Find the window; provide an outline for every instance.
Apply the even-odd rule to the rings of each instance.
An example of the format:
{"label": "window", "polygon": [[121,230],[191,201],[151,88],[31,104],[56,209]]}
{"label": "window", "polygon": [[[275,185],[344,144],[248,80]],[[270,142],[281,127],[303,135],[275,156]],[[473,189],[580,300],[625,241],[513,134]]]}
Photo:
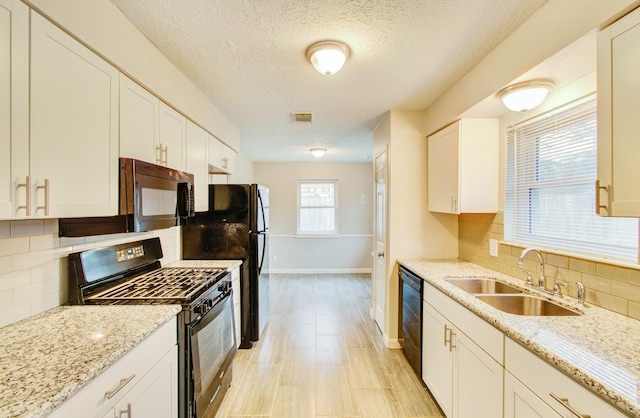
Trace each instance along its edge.
{"label": "window", "polygon": [[595,213],[595,183],[597,171],[596,99],[592,96],[507,129],[507,160],[505,218],[505,239],[511,242],[579,253],[585,253],[599,257],[637,261],[638,247],[638,219],[598,217]]}
{"label": "window", "polygon": [[333,234],[338,232],[337,223],[337,211],[338,207],[337,192],[337,180],[298,180],[298,225],[297,229],[299,234]]}

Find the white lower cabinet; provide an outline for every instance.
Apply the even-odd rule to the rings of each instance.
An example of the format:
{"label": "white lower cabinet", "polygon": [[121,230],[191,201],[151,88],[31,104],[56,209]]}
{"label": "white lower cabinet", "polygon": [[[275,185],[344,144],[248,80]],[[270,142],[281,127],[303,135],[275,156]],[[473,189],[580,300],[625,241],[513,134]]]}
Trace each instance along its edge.
{"label": "white lower cabinet", "polygon": [[51,413],[50,418],[67,418],[72,417],[95,418],[117,417],[138,418],[174,418],[178,417],[177,326],[176,318],[173,318],[114,364],[99,375],[79,392]]}
{"label": "white lower cabinet", "polygon": [[[574,418],[581,415],[593,418],[615,418],[627,416],[605,401],[532,353],[509,338],[505,340],[505,368],[544,403],[559,415],[539,415],[543,416],[559,416],[569,418]],[[505,410],[509,412],[506,398],[511,395],[507,394],[505,398]],[[504,415],[509,417],[514,416],[520,417],[520,415]]]}
{"label": "white lower cabinet", "polygon": [[558,418],[562,416],[557,413],[528,388],[519,381],[509,372],[505,370],[504,391],[504,418]]}
{"label": "white lower cabinet", "polygon": [[[448,418],[484,417],[491,418],[501,417],[503,413],[503,367],[496,359],[501,359],[500,347],[504,338],[500,332],[428,284],[425,284],[425,297],[423,315],[423,380]],[[481,339],[488,339],[488,344],[483,347],[481,341],[475,340],[474,334],[482,335]],[[496,358],[488,353],[496,351]],[[446,312],[449,317],[445,318],[441,312]],[[482,322],[477,324],[476,319]]]}

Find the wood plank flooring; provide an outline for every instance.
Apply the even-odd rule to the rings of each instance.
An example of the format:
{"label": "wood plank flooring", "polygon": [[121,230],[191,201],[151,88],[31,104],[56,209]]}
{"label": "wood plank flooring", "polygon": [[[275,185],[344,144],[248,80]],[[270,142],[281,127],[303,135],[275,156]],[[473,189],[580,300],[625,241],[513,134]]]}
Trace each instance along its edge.
{"label": "wood plank flooring", "polygon": [[289,417],[293,418],[330,417],[369,417],[373,418],[410,417],[444,417],[428,391],[411,369],[401,350],[390,350],[385,347],[381,334],[369,315],[371,300],[371,280],[369,275],[271,275],[271,314],[263,338],[249,350],[239,350],[234,360],[232,384],[216,417]]}

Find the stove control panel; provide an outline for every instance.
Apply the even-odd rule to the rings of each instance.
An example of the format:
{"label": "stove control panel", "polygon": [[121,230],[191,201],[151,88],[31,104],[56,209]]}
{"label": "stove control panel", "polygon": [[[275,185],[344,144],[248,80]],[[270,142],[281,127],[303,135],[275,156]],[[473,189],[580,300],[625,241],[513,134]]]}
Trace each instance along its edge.
{"label": "stove control panel", "polygon": [[225,293],[229,291],[231,288],[231,282],[229,281],[222,281],[218,286],[218,291]]}
{"label": "stove control panel", "polygon": [[116,251],[116,261],[121,262],[125,261],[144,256],[144,249],[142,245],[139,246],[127,248],[120,250]]}

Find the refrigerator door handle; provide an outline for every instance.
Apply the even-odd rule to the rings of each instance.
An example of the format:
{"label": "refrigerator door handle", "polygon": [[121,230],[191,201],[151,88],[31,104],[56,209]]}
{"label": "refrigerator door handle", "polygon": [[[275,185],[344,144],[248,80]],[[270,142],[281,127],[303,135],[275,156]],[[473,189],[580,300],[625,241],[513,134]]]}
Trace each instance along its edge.
{"label": "refrigerator door handle", "polygon": [[259,201],[260,212],[262,219],[262,229],[257,232],[264,232],[268,229],[267,225],[266,218],[264,211],[264,206],[262,198],[262,196],[259,189],[257,191],[258,202]]}
{"label": "refrigerator door handle", "polygon": [[260,256],[260,261],[258,265],[258,275],[261,275],[265,257],[266,252],[266,240],[267,238],[265,234],[259,234],[259,235],[263,240],[262,254]]}

